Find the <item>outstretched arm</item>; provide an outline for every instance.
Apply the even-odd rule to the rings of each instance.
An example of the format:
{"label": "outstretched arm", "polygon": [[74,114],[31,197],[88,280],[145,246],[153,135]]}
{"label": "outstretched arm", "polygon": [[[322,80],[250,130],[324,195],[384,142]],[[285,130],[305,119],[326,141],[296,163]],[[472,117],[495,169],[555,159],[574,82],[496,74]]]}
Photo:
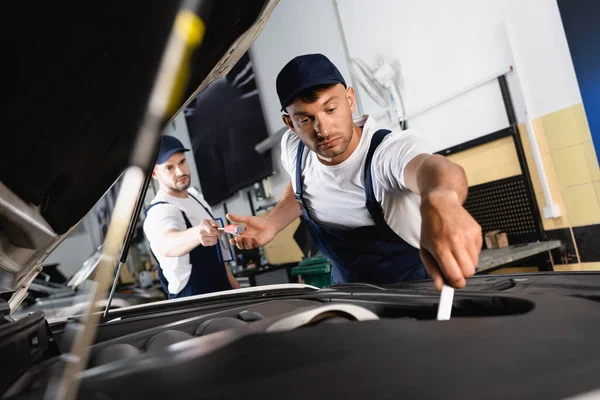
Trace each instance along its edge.
{"label": "outstretched arm", "polygon": [[277,205],[263,217],[247,216],[228,214],[227,217],[231,222],[238,223],[243,223],[247,226],[244,234],[236,236],[231,239],[231,243],[236,245],[240,249],[250,249],[263,246],[271,241],[273,237],[301,215],[301,210],[295,198],[291,182],[290,181],[284,190],[281,198]]}
{"label": "outstretched arm", "polygon": [[219,232],[216,228],[219,226],[216,221],[205,219],[198,225],[185,230],[181,230],[171,229],[165,232],[160,239],[156,248],[158,252],[167,257],[178,257],[187,254],[199,245],[208,246],[212,246],[217,243]]}
{"label": "outstretched arm", "polygon": [[445,281],[458,288],[466,286],[465,278],[474,275],[482,245],[481,227],[465,209],[462,205],[466,199],[468,190],[467,180],[463,168],[442,156],[437,155],[421,154],[408,163],[404,172],[405,185],[414,192],[420,194],[422,199],[421,206],[422,225],[421,230],[421,256],[430,274],[434,280],[436,288],[440,291]]}

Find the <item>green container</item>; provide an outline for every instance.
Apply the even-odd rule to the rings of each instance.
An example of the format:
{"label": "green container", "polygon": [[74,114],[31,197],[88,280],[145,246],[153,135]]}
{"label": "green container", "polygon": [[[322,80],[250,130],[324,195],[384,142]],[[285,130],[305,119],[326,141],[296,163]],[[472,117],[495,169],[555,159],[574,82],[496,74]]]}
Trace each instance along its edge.
{"label": "green container", "polygon": [[290,272],[292,276],[299,276],[305,284],[321,288],[331,285],[331,266],[327,258],[319,255],[302,260],[297,267],[292,268]]}

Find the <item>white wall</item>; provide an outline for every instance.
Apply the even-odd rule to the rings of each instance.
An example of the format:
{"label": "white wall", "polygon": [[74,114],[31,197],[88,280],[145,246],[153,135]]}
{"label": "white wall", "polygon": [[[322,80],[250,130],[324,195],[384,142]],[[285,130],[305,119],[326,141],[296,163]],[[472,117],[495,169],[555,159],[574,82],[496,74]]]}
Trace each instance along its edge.
{"label": "white wall", "polygon": [[[361,59],[373,68],[381,61],[390,62],[401,76],[400,85],[405,107],[408,114],[512,65],[513,61],[504,28],[504,19],[512,18],[525,67],[525,78],[529,80],[533,97],[532,114],[536,117],[581,102],[580,96],[556,0],[372,0],[368,2],[357,0],[332,0],[337,2],[350,56]],[[507,120],[497,83],[493,82],[409,121],[409,126],[420,130],[434,151],[443,149],[506,127]],[[524,118],[522,95],[512,72],[509,81],[520,121]],[[367,99],[365,112],[379,113],[378,107]]]}
{"label": "white wall", "polygon": [[533,99],[532,116],[536,118],[550,113],[582,102],[581,96],[559,10],[556,0],[508,0],[507,14],[514,20],[515,33],[522,49],[521,57],[526,68],[526,77],[529,83]]}
{"label": "white wall", "polygon": [[[358,57],[374,68],[382,60],[390,62],[401,76],[399,81],[405,106],[409,113],[513,64],[504,28],[504,20],[511,17],[520,47],[525,73],[533,96],[532,115],[536,117],[579,103],[581,99],[558,9],[555,0],[372,0],[368,2],[361,0],[281,0],[250,51],[268,131],[272,134],[283,127],[275,83],[277,74],[290,59],[301,54],[320,52],[328,56],[338,67],[348,82],[353,85],[345,51],[346,42],[350,57]],[[508,123],[497,82],[491,82],[410,121],[409,125],[420,130],[434,152],[506,127]],[[275,175],[271,179],[275,198],[261,203],[255,202],[255,207],[276,201],[289,178],[280,164],[280,150],[277,146],[272,152]],[[226,200],[229,211],[246,215],[251,213],[245,190]],[[519,121],[525,118],[522,95],[514,73],[509,73],[508,78]],[[357,87],[362,111],[381,116],[382,110]],[[178,129],[175,133],[185,144],[190,138]],[[344,37],[337,21],[336,4],[339,8]],[[217,215],[224,217],[223,207],[212,207]]]}
{"label": "white wall", "polygon": [[255,67],[255,72],[260,91],[268,127],[271,132],[275,132],[283,126],[281,119],[280,105],[276,92],[276,76],[286,63],[296,56],[309,53],[323,53],[335,64],[346,79],[350,78],[342,41],[342,37],[336,22],[336,14],[331,0],[281,0],[275,9],[261,34],[252,45],[251,53]]}
{"label": "white wall", "polygon": [[94,217],[90,212],[81,222],[79,227],[68,236],[49,256],[44,262],[44,265],[58,263],[60,272],[68,278],[69,278],[82,266],[84,261],[93,254],[96,249],[95,238],[93,230],[97,229],[98,225],[94,223]]}

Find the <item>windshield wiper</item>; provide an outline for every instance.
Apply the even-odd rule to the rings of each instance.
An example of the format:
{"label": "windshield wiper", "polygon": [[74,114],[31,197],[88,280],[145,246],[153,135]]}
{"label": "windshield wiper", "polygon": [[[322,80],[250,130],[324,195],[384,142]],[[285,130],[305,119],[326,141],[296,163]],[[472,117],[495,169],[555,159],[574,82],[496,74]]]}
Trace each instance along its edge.
{"label": "windshield wiper", "polygon": [[357,282],[355,283],[344,283],[336,284],[326,287],[328,289],[353,288],[354,287],[366,287],[384,291],[388,290],[388,289],[374,284]]}

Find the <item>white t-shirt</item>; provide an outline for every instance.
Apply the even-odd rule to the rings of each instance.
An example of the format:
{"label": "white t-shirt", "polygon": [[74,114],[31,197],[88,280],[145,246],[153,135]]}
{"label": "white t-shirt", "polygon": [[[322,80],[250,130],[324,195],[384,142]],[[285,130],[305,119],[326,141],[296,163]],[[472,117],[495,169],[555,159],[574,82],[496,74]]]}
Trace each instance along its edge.
{"label": "white t-shirt", "polygon": [[[315,222],[333,228],[348,229],[375,224],[365,205],[364,170],[366,158],[373,134],[379,129],[374,119],[366,115],[355,120],[356,125],[364,127],[358,146],[348,159],[337,165],[329,166],[322,164],[315,153],[305,148],[304,152],[302,173],[303,185],[303,196],[311,217]],[[412,246],[419,248],[421,219],[420,212],[420,196],[410,191],[404,184],[404,168],[417,155],[425,153],[430,154],[420,136],[415,130],[409,129],[404,131],[394,131],[386,136],[373,155],[372,165],[373,187],[376,198],[382,205],[386,222],[399,236]],[[300,139],[289,129],[282,138],[282,164],[290,176],[294,190],[296,192],[296,157]]]}
{"label": "white t-shirt", "polygon": [[148,212],[143,225],[144,232],[168,282],[168,289],[170,293],[177,294],[184,288],[190,277],[192,265],[188,254],[178,257],[167,257],[160,254],[156,249],[157,244],[165,233],[169,230],[187,230],[181,211],[184,211],[192,226],[198,226],[203,219],[211,219],[211,217],[205,210],[192,196],[197,199],[212,213],[210,206],[205,201],[203,196],[195,190],[191,188],[187,191],[192,195],[185,198],[173,197],[160,189],[151,204],[163,201],[170,204],[160,204],[152,207]]}

